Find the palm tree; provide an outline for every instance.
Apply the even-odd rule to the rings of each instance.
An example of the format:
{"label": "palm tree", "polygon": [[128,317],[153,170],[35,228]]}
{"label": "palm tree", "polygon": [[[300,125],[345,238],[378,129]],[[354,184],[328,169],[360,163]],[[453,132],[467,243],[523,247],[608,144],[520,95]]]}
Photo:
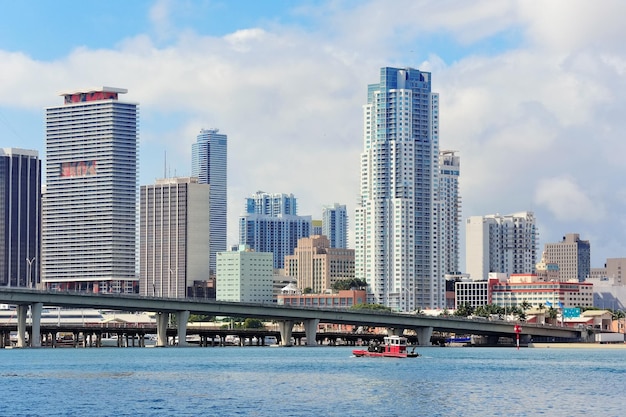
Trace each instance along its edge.
{"label": "palm tree", "polygon": [[462,305],[454,312],[454,316],[467,317],[473,314],[474,308],[467,303],[466,303]]}
{"label": "palm tree", "polygon": [[[543,310],[545,309],[545,305],[542,303],[540,303],[537,308],[540,312],[540,314],[543,314]],[[542,318],[543,322],[542,324],[545,324],[545,317]]]}
{"label": "palm tree", "polygon": [[[548,311],[547,309],[547,315],[550,320],[556,320],[558,316],[558,311],[552,307],[549,307]],[[554,324],[553,322],[552,324]]]}

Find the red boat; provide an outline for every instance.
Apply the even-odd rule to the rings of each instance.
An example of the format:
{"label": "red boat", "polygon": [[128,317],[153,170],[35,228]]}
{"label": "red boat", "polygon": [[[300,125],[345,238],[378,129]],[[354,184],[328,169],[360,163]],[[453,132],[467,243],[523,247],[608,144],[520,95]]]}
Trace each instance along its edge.
{"label": "red boat", "polygon": [[353,355],[359,357],[387,357],[398,358],[417,357],[420,355],[415,352],[415,348],[410,352],[407,351],[407,338],[400,336],[388,336],[384,338],[384,344],[370,344],[367,349],[357,349],[352,351]]}

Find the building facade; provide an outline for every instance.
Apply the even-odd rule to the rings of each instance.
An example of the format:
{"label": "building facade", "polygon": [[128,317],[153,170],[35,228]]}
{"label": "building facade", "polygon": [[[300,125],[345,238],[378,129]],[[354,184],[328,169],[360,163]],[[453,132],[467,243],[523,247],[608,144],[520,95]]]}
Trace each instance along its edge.
{"label": "building facade", "polygon": [[582,283],[590,274],[590,245],[589,241],[581,240],[579,234],[566,234],[563,238],[561,242],[553,243],[547,243],[544,250],[546,262],[554,263],[558,265],[560,273],[560,280],[567,281],[575,280]]}
{"label": "building facade", "polygon": [[506,282],[496,279],[489,279],[490,304],[494,304],[505,307],[520,306],[523,302],[527,302],[531,308],[538,308],[542,306],[546,309],[552,307],[556,309],[579,307],[593,307],[594,298],[593,291],[593,284],[576,282],[550,282],[538,281],[536,274],[514,274]]}
{"label": "building facade", "polygon": [[39,277],[41,222],[41,163],[37,151],[12,148],[0,149],[0,217],[2,221],[0,225],[0,286],[36,288],[39,281]]}
{"label": "building facade", "polygon": [[368,284],[369,301],[403,311],[412,311],[416,309],[441,308],[445,306],[445,284],[440,263],[438,235],[436,231],[437,207],[435,200],[437,181],[439,173],[439,113],[438,94],[431,92],[431,74],[411,68],[381,68],[379,82],[368,86],[367,103],[364,107],[364,131],[360,170],[361,178],[360,196],[355,215],[355,278],[364,279]]}
{"label": "building facade", "polygon": [[64,105],[46,108],[46,189],[43,201],[42,242],[42,283],[49,289],[103,292],[116,292],[133,293],[138,291],[138,277],[136,271],[136,238],[138,150],[137,104],[119,101],[118,96],[128,90],[108,87],[62,93]]}
{"label": "building facade", "polygon": [[462,280],[454,282],[455,303],[454,308],[457,309],[463,306],[467,305],[475,308],[489,304],[489,286],[487,280],[478,281],[468,280]]}
{"label": "building facade", "polygon": [[216,253],[227,249],[227,135],[219,133],[219,129],[202,129],[197,137],[197,142],[192,144],[192,177],[198,178],[198,184],[210,184],[209,212],[210,224],[209,234],[210,238],[209,261],[211,274],[215,274],[216,260]]}
{"label": "building facade", "polygon": [[354,279],[354,249],[331,248],[329,239],[323,235],[315,235],[310,237],[299,239],[293,255],[286,256],[284,263],[285,275],[296,278],[298,288],[303,289],[308,288],[314,293],[320,293],[330,289],[337,280]]}
{"label": "building facade", "polygon": [[327,236],[330,242],[330,247],[335,248],[347,248],[347,238],[348,222],[346,205],[335,204],[331,206],[324,206],[322,212],[322,235]]}
{"label": "building facade", "polygon": [[274,303],[273,290],[274,283],[273,266],[274,259],[271,252],[257,252],[244,245],[240,245],[237,250],[217,253],[216,269],[216,300],[221,301],[248,302],[259,303]]}
{"label": "building facade", "polygon": [[248,246],[258,252],[272,252],[274,257],[274,268],[279,269],[284,267],[285,256],[292,255],[299,239],[310,236],[312,224],[311,216],[297,216],[297,209],[296,198],[291,194],[270,194],[260,191],[246,199],[246,213],[239,220],[239,244]]}
{"label": "building facade", "polygon": [[323,221],[321,220],[312,220],[311,225],[311,231],[310,236],[317,235],[323,235]]}
{"label": "building facade", "polygon": [[534,214],[530,212],[520,212],[508,215],[502,215],[472,216],[467,219],[466,228],[466,271],[473,280],[487,279],[489,272],[512,274],[534,273],[537,260],[537,231]]}
{"label": "building facade", "polygon": [[140,277],[139,294],[145,296],[176,298],[195,297],[199,282],[207,282],[209,278],[209,213],[207,209],[210,197],[210,184],[199,184],[195,177],[187,178],[172,178],[157,180],[155,185],[140,186]]}
{"label": "building facade", "polygon": [[438,213],[437,226],[439,247],[437,253],[440,258],[439,266],[440,264],[443,274],[460,274],[460,269],[459,261],[460,253],[460,246],[459,241],[460,237],[461,201],[461,196],[459,187],[460,171],[460,158],[455,151],[447,150],[442,150],[439,155],[439,178],[436,197]]}

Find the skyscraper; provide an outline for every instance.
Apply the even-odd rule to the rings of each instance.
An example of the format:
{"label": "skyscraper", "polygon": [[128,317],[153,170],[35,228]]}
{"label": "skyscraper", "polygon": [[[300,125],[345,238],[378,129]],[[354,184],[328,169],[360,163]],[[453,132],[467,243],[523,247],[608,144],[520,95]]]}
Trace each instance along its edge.
{"label": "skyscraper", "polygon": [[272,252],[274,257],[274,268],[278,269],[283,268],[285,255],[292,255],[299,239],[303,237],[309,237],[311,232],[312,216],[297,216],[297,209],[296,198],[291,194],[271,194],[259,191],[251,197],[246,199],[246,213],[239,220],[239,245],[245,245],[258,252]]}
{"label": "skyscraper", "polygon": [[371,301],[404,311],[410,311],[419,308],[443,308],[445,304],[445,285],[438,253],[436,190],[439,168],[438,95],[431,91],[431,74],[411,68],[385,68],[380,69],[380,82],[368,86],[367,103],[364,107],[364,149],[361,155],[361,191],[355,217],[355,273],[357,278],[367,280]]}
{"label": "skyscraper", "polygon": [[575,234],[571,233],[564,236],[561,242],[546,244],[544,254],[546,262],[558,264],[561,281],[575,281],[582,282],[590,275],[590,242],[587,240],[581,240],[579,234]]}
{"label": "skyscraper", "polygon": [[40,220],[41,192],[41,162],[36,151],[12,148],[0,149],[0,286],[34,288],[39,281],[40,243],[41,224]]}
{"label": "skyscraper", "polygon": [[440,245],[438,252],[441,259],[440,263],[443,274],[456,274],[460,273],[459,259],[460,253],[459,245],[460,233],[461,205],[461,198],[459,189],[460,167],[460,157],[455,154],[455,151],[445,150],[440,152],[439,159],[439,179],[436,199],[438,204],[439,216],[437,221],[439,236],[438,240]]}
{"label": "skyscraper", "polygon": [[534,273],[537,260],[537,231],[534,214],[530,212],[521,212],[508,215],[501,215],[497,214],[484,216],[472,216],[467,219],[466,228],[466,269],[472,279],[477,280],[487,279],[490,272],[494,272],[510,274],[525,274]]}
{"label": "skyscraper", "polygon": [[322,234],[326,236],[329,240],[331,248],[347,248],[347,230],[348,226],[346,205],[335,204],[331,206],[324,206],[322,213]]}
{"label": "skyscraper", "polygon": [[136,269],[136,226],[138,151],[137,104],[119,101],[117,95],[127,93],[126,89],[102,87],[62,93],[64,105],[46,108],[46,190],[43,201],[42,266],[42,280],[46,288],[100,292],[136,292],[138,285]]}
{"label": "skyscraper", "polygon": [[210,216],[210,228],[209,232],[210,242],[210,256],[209,260],[211,274],[215,274],[216,262],[216,253],[227,249],[227,135],[219,134],[219,129],[202,129],[197,137],[197,142],[192,145],[192,176],[197,177],[200,184],[210,184],[209,212]]}
{"label": "skyscraper", "polygon": [[198,184],[196,177],[190,178],[172,178],[157,180],[156,184],[141,186],[140,195],[140,296],[160,296],[174,298],[183,298],[194,295],[194,282],[209,280],[209,213],[207,209],[210,193],[209,184]]}

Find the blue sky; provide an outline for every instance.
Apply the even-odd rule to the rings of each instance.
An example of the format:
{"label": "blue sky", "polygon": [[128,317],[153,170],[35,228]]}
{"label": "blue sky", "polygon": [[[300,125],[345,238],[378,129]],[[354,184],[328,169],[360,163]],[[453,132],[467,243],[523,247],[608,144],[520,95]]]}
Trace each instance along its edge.
{"label": "blue sky", "polygon": [[625,119],[626,46],[622,43],[626,30],[621,20],[626,4],[617,0],[599,2],[555,0],[539,3],[520,0],[437,1],[433,0],[361,1],[184,1],[0,1],[0,146],[37,149],[44,159],[44,108],[60,103],[59,91],[105,85],[129,89],[123,100],[140,103],[140,184],[147,184],[164,175],[190,175],[191,144],[201,128],[217,127],[229,137],[229,243],[236,243],[236,219],[243,209],[244,198],[257,191],[295,193],[301,214],[320,218],[322,204],[342,203],[354,210],[359,180],[359,157],[362,147],[362,111],[368,83],[377,82],[381,66],[409,66],[432,72],[434,89],[441,97],[441,148],[458,150],[462,163],[463,216],[534,211],[539,222],[540,244],[558,241],[567,233],[578,233],[592,244],[592,266],[602,266],[607,257],[626,257],[626,226],[622,215],[626,201],[623,166]]}

